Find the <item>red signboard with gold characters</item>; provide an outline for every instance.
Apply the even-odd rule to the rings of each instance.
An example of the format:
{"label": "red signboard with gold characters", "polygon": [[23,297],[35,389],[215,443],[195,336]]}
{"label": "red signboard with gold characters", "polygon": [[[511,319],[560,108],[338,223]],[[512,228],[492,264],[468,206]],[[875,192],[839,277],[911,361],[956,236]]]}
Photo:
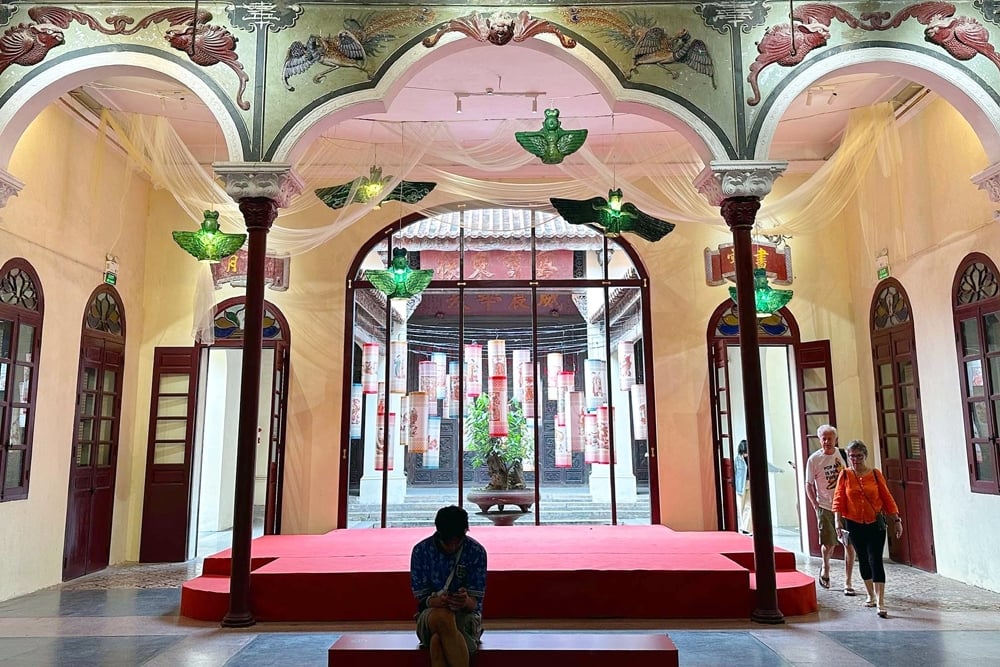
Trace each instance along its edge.
{"label": "red signboard with gold characters", "polygon": [[[214,284],[217,289],[226,283],[238,287],[246,286],[246,280],[248,257],[246,249],[240,249],[234,254],[211,266]],[[265,285],[276,291],[284,291],[288,289],[289,280],[290,258],[286,256],[282,257],[269,255],[265,257],[264,277]]]}
{"label": "red signboard with gold characters", "polygon": [[[793,278],[790,246],[784,243],[780,246],[774,243],[763,241],[756,241],[752,245],[754,267],[761,267],[766,269],[768,281],[772,284],[791,285]],[[717,249],[706,248],[704,252],[705,259],[706,281],[709,286],[718,286],[728,282],[735,283],[734,247],[732,243],[719,244]]]}

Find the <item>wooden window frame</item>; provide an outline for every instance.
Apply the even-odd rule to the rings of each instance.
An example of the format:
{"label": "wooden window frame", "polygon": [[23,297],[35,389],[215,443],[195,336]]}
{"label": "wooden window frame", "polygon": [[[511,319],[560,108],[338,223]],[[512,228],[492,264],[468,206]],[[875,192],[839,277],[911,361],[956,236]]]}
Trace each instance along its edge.
{"label": "wooden window frame", "polygon": [[[0,357],[0,363],[5,364],[7,371],[4,378],[4,399],[0,401],[0,502],[22,500],[28,497],[35,415],[38,407],[37,403],[42,326],[44,310],[44,299],[38,274],[28,261],[22,258],[12,258],[0,267],[0,280],[4,279],[13,269],[21,270],[31,281],[35,291],[35,309],[33,310],[0,302],[0,319],[12,322],[9,357]],[[19,485],[7,487],[6,480],[9,451],[14,451],[9,447],[11,410],[16,407],[29,410],[24,433],[24,445],[16,447],[16,451],[22,451],[24,462]],[[33,326],[35,330],[30,362],[17,361],[18,339],[21,325]],[[14,381],[17,367],[26,367],[30,369],[32,379],[28,395],[24,401],[14,401]]]}
{"label": "wooden window frame", "polygon": [[[985,254],[975,252],[966,256],[957,267],[952,289],[952,301],[956,348],[958,377],[963,407],[963,417],[970,486],[970,492],[995,495],[1000,495],[1000,427],[991,406],[1000,402],[1000,393],[990,391],[989,360],[991,356],[985,349],[984,314],[1000,311],[1000,294],[968,303],[960,303],[959,298],[965,273],[972,264],[982,263],[995,279],[1000,279],[996,264]],[[984,377],[984,393],[982,397],[969,396],[965,371],[967,362],[979,359]],[[993,457],[993,480],[981,480],[976,477],[976,457],[975,446],[991,446]],[[989,433],[987,438],[974,438],[970,414],[971,405],[977,402],[986,402],[986,417]],[[964,354],[961,322],[975,319],[980,348],[978,354]],[[992,357],[1000,356],[1000,353],[994,353]],[[1000,378],[995,379],[1000,384]]]}

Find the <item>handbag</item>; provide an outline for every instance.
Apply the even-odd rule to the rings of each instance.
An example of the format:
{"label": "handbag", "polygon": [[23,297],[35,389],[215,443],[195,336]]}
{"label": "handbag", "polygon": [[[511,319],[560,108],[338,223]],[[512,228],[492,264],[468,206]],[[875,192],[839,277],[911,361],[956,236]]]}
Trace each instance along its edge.
{"label": "handbag", "polygon": [[[875,526],[879,532],[886,532],[887,528],[887,521],[885,513],[883,509],[876,510],[867,495],[857,473],[855,471],[854,475],[859,486],[866,501],[875,512]],[[877,479],[878,471],[873,469],[873,473]]]}

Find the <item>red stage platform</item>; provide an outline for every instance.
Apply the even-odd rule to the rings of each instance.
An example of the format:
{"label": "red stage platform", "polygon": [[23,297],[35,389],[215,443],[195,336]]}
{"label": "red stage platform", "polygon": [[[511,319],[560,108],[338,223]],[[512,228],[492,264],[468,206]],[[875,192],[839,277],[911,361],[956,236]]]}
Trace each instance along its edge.
{"label": "red stage platform", "polygon": [[[470,532],[488,551],[489,571],[484,615],[495,618],[748,618],[754,606],[753,546],[751,538],[730,532],[677,532],[663,526],[516,526],[473,528]],[[416,607],[409,588],[409,557],[412,546],[434,530],[425,528],[336,530],[323,535],[265,536],[254,540],[252,548],[251,607],[258,621],[370,621],[411,620]],[[204,559],[203,575],[183,584],[180,614],[194,619],[220,621],[228,609],[230,554],[228,550]],[[817,611],[815,579],[795,570],[794,553],[775,549],[779,607],[785,615],[800,615]]]}

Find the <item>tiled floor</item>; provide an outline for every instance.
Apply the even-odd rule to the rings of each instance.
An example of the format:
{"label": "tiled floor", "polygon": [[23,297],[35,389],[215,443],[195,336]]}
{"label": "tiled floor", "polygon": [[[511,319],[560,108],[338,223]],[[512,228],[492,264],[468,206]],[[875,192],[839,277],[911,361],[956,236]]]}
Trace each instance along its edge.
{"label": "tiled floor", "polygon": [[[179,618],[179,583],[199,573],[199,561],[174,565],[120,566],[0,604],[0,666],[133,666],[293,666],[326,665],[326,650],[344,630],[409,630],[410,623],[302,624],[260,624],[247,630],[223,630],[216,625]],[[835,568],[832,589],[818,589],[820,612],[806,616],[789,618],[783,626],[763,626],[744,621],[645,621],[535,622],[487,620],[488,632],[518,631],[528,627],[537,630],[619,631],[652,630],[667,632],[679,649],[681,666],[821,665],[825,667],[871,665],[908,667],[1000,664],[1000,595],[902,566],[887,563],[889,619],[881,619],[862,606],[863,596],[845,597],[842,592],[842,570]],[[818,559],[800,559],[800,569],[817,574]]]}

